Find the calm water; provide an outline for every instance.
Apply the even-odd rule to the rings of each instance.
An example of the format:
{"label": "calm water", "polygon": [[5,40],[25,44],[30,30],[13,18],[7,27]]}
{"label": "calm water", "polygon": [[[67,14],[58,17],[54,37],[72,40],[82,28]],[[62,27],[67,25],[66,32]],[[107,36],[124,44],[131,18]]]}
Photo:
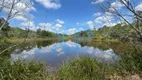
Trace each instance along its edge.
{"label": "calm water", "polygon": [[18,54],[11,54],[11,59],[13,60],[17,60],[19,58],[23,58],[28,60],[31,59],[36,59],[38,61],[42,61],[47,62],[49,66],[57,66],[59,65],[66,60],[71,58],[75,58],[81,56],[89,56],[98,60],[99,61],[107,62],[112,63],[116,60],[119,60],[119,58],[114,52],[111,48],[106,50],[103,50],[96,47],[97,48],[86,46],[81,46],[80,44],[70,41],[66,41],[68,42],[63,42],[50,44],[48,44],[52,42],[42,42],[42,44],[37,44],[37,43],[33,45],[29,44],[27,45],[29,46],[24,46],[24,49],[23,46],[21,51],[21,47],[16,48],[14,52],[12,53],[18,52]]}

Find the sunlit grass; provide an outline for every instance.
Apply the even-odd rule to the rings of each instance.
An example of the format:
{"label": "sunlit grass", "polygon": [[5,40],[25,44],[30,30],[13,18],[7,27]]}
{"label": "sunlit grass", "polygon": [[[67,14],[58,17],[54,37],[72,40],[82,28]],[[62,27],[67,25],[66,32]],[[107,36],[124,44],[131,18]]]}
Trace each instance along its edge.
{"label": "sunlit grass", "polygon": [[61,66],[61,70],[60,68],[59,73],[61,80],[105,80],[106,78],[105,76],[114,72],[114,71],[111,66],[104,64],[106,63],[98,63],[96,60],[89,57],[82,57],[80,58],[74,59],[68,62]]}
{"label": "sunlit grass", "polygon": [[7,59],[3,60],[3,61],[0,66],[0,80],[48,80],[50,79],[46,70],[45,64],[42,62],[37,62],[33,61],[25,62],[24,60],[20,60],[13,62],[11,62]]}
{"label": "sunlit grass", "polygon": [[135,60],[128,58],[131,60],[123,60],[119,62],[121,63],[114,65],[109,65],[101,62],[101,63],[96,61],[95,59],[88,57],[80,57],[78,58],[74,58],[76,59],[69,60],[63,64],[57,72],[57,74],[55,74],[51,75],[47,70],[47,65],[44,64],[46,63],[40,62],[35,62],[34,60],[30,61],[20,60],[13,62],[9,61],[7,57],[7,59],[0,58],[1,62],[0,67],[0,80],[111,80],[118,79],[122,80],[129,79],[127,80],[131,79],[131,77],[135,76],[138,78],[140,78],[142,70],[141,71],[141,67],[142,63],[137,62],[136,64]]}
{"label": "sunlit grass", "polygon": [[135,54],[125,54],[125,56],[121,56],[121,60],[116,64],[114,65],[108,64],[101,62],[97,62],[97,60],[96,59],[84,56],[85,57],[76,57],[78,58],[68,60],[62,64],[58,71],[57,69],[57,71],[56,74],[52,74],[47,71],[47,66],[45,63],[41,62],[35,62],[33,59],[32,61],[18,60],[14,62],[11,62],[7,56],[7,58],[3,57],[0,57],[0,80],[116,80],[130,80],[134,77],[132,76],[136,77],[132,80],[141,80],[142,72],[142,57],[141,53],[137,53]]}
{"label": "sunlit grass", "polygon": [[82,57],[71,60],[62,65],[59,71],[59,75],[61,80],[112,80],[116,79],[121,80],[132,80],[130,79],[134,77],[132,76],[137,76],[133,78],[135,79],[134,80],[140,79],[140,76],[142,76],[142,65],[141,61],[142,61],[138,56],[138,59],[133,59],[135,58],[134,56],[128,57],[128,56],[127,54],[127,58],[122,58],[122,59],[118,64],[112,65],[104,63],[97,62],[96,60],[89,57]]}
{"label": "sunlit grass", "polygon": [[24,41],[28,42],[39,41],[45,41],[54,40],[58,40],[55,38],[31,38],[33,39],[27,38],[28,39],[24,38],[22,38],[18,39],[20,38],[14,38],[14,37],[6,40],[10,43],[19,43]]}

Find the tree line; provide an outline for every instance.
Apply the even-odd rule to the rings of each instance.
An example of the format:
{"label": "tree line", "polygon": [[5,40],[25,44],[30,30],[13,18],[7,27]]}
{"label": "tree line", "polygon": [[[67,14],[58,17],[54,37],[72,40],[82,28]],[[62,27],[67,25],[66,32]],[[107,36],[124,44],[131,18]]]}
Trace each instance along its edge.
{"label": "tree line", "polygon": [[[89,38],[93,40],[114,40],[116,39],[122,41],[135,40],[139,41],[141,39],[137,38],[139,37],[136,31],[128,25],[126,24],[120,24],[120,23],[116,25],[111,27],[105,26],[102,27],[98,29],[90,30],[83,31],[73,34],[72,37],[80,38],[83,37]],[[135,22],[131,23],[134,24],[135,24]]]}
{"label": "tree line", "polygon": [[[12,37],[19,38],[27,38],[25,37],[34,38],[47,38],[45,37],[51,38],[55,37],[55,34],[49,31],[38,29],[37,31],[33,31],[29,29],[25,29],[25,30],[18,27],[13,27],[9,26],[9,24],[7,21],[6,23],[2,28],[0,32],[0,39],[5,38],[3,37],[10,38],[14,38]],[[0,18],[0,25],[3,24],[4,21],[5,23],[5,19],[4,18]]]}

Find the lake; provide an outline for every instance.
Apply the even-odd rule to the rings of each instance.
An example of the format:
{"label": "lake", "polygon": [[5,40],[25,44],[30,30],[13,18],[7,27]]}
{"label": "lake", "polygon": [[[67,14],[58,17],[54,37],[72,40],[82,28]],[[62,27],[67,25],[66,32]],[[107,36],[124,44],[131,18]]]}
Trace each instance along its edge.
{"label": "lake", "polygon": [[[81,43],[77,43],[69,40],[70,41],[62,42],[46,41],[39,42],[33,43],[35,42],[24,44],[26,45],[22,45],[14,49],[14,50],[10,56],[12,61],[15,60],[20,59],[18,58],[23,58],[27,60],[35,59],[35,60],[39,61],[43,61],[47,63],[49,67],[56,67],[61,65],[59,64],[61,64],[66,61],[66,60],[71,59],[78,57],[85,56],[89,56],[93,58],[94,58],[100,62],[114,63],[117,59],[117,62],[119,59],[118,54],[117,56],[111,47],[108,47],[110,48],[104,50],[99,47],[90,46],[90,45],[84,43],[86,42]],[[96,43],[98,43],[97,41]]]}

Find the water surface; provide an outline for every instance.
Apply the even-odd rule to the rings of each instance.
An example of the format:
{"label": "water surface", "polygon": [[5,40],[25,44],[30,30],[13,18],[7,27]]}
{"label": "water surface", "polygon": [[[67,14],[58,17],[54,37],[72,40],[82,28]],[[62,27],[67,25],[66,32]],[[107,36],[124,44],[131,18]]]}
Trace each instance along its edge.
{"label": "water surface", "polygon": [[[74,58],[82,56],[89,56],[96,59],[96,60],[110,63],[115,63],[113,62],[119,59],[118,57],[111,48],[107,50],[101,50],[101,49],[88,46],[81,46],[80,44],[70,41],[65,42],[55,43],[51,45],[46,45],[46,43],[51,43],[49,42],[43,42],[44,46],[40,46],[37,44],[34,46],[30,46],[30,45],[25,47],[22,51],[17,54],[11,54],[11,59],[13,60],[17,60],[18,58],[31,59],[36,59],[38,61],[42,61],[47,62],[49,66],[57,66],[59,65],[66,60],[72,58]],[[18,47],[16,50],[15,48],[15,52],[20,50],[18,49]]]}

